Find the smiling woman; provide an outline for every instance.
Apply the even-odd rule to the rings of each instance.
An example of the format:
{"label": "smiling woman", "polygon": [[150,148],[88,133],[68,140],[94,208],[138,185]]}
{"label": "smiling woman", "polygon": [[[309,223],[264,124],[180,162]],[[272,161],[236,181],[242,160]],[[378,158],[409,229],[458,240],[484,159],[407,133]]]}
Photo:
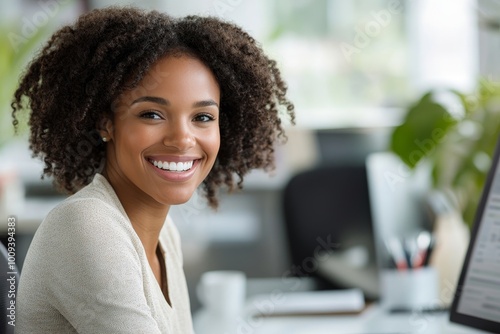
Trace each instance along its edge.
{"label": "smiling woman", "polygon": [[37,230],[25,260],[19,286],[17,333],[192,333],[192,326],[178,233],[168,216],[170,205],[186,203],[201,184],[211,207],[217,207],[217,191],[220,186],[240,187],[245,174],[253,168],[273,168],[273,144],[283,136],[280,112],[294,120],[293,106],[286,98],[286,87],[274,62],[266,57],[253,39],[238,27],[215,18],[191,17],[176,19],[154,11],[146,12],[131,8],[112,7],[84,14],[74,25],[61,28],[32,62],[21,80],[13,102],[14,125],[18,125],[17,112],[30,109],[31,149],[45,161],[44,175],[53,176],[58,187],[72,194],[49,214]]}

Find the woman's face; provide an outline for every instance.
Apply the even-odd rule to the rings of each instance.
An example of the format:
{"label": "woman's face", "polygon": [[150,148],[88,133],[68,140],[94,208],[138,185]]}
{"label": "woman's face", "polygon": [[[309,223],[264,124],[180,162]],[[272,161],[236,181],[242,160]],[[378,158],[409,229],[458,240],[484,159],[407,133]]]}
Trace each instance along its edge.
{"label": "woman's face", "polygon": [[115,110],[113,122],[107,122],[104,136],[110,137],[107,144],[106,174],[127,191],[135,191],[140,195],[164,205],[180,204],[186,202],[206,177],[214,164],[220,145],[219,122],[220,89],[214,75],[201,61],[189,56],[167,56],[155,64],[135,89],[124,93],[114,102]]}

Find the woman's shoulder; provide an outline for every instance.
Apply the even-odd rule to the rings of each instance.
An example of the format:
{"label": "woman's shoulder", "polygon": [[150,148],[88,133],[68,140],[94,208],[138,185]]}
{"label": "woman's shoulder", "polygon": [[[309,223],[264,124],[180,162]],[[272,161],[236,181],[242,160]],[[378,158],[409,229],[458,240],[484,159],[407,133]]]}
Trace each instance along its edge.
{"label": "woman's shoulder", "polygon": [[51,210],[40,226],[42,230],[47,228],[52,229],[56,227],[58,231],[66,231],[73,232],[81,230],[94,230],[127,228],[130,227],[127,217],[118,199],[112,188],[102,175],[96,174],[94,180],[88,185],[76,193],[64,200]]}
{"label": "woman's shoulder", "polygon": [[[94,261],[100,257],[107,258],[119,257],[136,264],[140,262],[137,251],[139,242],[129,222],[112,200],[105,198],[106,192],[91,184],[74,195],[67,198],[54,208],[45,218],[38,228],[31,243],[26,262],[31,272],[37,273],[58,268],[66,267],[80,270],[83,262]],[[48,269],[41,268],[38,263],[51,263]]]}
{"label": "woman's shoulder", "polygon": [[94,177],[93,181],[89,184],[68,198],[64,201],[69,203],[81,201],[87,201],[96,205],[104,206],[117,209],[118,210],[125,215],[125,213],[117,196],[114,190],[105,177],[97,172]]}

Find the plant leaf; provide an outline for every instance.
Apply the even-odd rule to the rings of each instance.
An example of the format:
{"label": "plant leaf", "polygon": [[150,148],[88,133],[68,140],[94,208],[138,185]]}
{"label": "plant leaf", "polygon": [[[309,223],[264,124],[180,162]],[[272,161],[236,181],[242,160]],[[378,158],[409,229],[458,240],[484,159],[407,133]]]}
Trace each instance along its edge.
{"label": "plant leaf", "polygon": [[453,118],[443,106],[432,99],[432,93],[429,92],[424,95],[415,105],[411,106],[402,124],[395,128],[391,138],[390,149],[398,155],[409,167],[414,168],[418,163],[422,159],[433,154],[436,148],[441,142],[451,127],[455,125],[457,121]]}

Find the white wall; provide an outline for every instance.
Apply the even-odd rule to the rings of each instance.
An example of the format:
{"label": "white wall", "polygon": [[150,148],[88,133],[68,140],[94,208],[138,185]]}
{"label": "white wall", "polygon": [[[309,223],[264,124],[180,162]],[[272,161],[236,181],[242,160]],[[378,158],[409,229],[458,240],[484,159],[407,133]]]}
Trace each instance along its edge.
{"label": "white wall", "polygon": [[99,8],[111,5],[133,5],[148,9],[156,9],[177,17],[192,15],[208,15],[217,16],[233,22],[241,26],[253,36],[257,39],[263,38],[268,32],[270,28],[271,16],[271,12],[269,9],[273,2],[262,0],[214,0],[210,1],[202,0],[186,0],[182,1],[176,0],[93,0],[91,3],[92,8]]}
{"label": "white wall", "polygon": [[473,91],[477,83],[478,67],[478,46],[477,7],[476,0],[420,0],[416,1],[407,1],[408,11],[411,75],[414,87],[417,91],[422,92],[432,88],[453,88],[467,92]]}

